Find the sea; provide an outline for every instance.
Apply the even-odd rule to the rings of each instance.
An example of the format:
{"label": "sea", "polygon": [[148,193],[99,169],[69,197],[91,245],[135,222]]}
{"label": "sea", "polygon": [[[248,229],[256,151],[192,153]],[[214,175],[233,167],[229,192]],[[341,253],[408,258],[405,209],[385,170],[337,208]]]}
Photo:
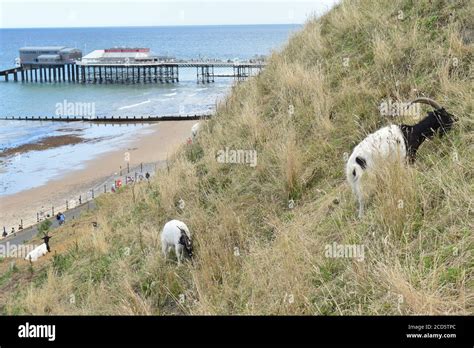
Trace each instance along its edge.
{"label": "sea", "polygon": [[[238,61],[250,59],[258,55],[270,55],[272,51],[281,49],[291,35],[300,29],[300,25],[231,25],[225,26],[118,27],[88,28],[0,29],[0,70],[13,68],[22,46],[67,46],[81,49],[84,56],[94,50],[116,47],[145,47],[155,54],[175,57],[179,59],[200,60],[213,59]],[[26,83],[0,80],[0,117],[11,116],[54,116],[62,105],[84,105],[93,106],[94,115],[103,117],[120,116],[145,116],[211,114],[217,102],[226,96],[235,82],[231,77],[216,78],[214,83],[197,84],[195,69],[180,69],[180,82],[167,84],[154,83],[146,84],[85,84],[61,82],[55,83]],[[151,131],[149,125],[110,126],[75,123],[28,121],[0,121],[0,197],[13,194],[42,185],[50,180],[58,178],[70,171],[83,168],[86,161]],[[2,157],[1,152],[5,149],[39,141],[47,136],[74,134],[89,140],[80,144],[63,146],[39,151],[32,151],[16,156]]]}

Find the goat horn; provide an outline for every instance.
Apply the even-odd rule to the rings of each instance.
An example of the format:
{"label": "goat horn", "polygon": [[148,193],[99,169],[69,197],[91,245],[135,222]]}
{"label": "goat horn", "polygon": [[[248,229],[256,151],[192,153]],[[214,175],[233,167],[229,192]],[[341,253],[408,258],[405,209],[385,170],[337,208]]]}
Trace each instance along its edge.
{"label": "goat horn", "polygon": [[436,109],[441,109],[442,107],[442,106],[432,99],[424,97],[420,97],[411,102],[410,104],[421,103],[429,105]]}

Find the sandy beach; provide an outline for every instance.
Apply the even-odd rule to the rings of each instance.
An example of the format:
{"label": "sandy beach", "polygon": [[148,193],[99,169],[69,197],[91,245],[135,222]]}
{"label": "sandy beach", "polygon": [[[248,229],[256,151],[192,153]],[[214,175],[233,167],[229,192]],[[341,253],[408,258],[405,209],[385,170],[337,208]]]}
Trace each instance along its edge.
{"label": "sandy beach", "polygon": [[[52,206],[60,207],[65,205],[65,201],[77,197],[91,188],[99,185],[119,171],[120,166],[125,169],[127,165],[126,160],[128,156],[130,169],[143,163],[148,163],[164,161],[174,152],[179,145],[184,143],[190,136],[191,128],[196,121],[172,121],[160,122],[150,127],[152,131],[113,150],[86,161],[84,169],[68,172],[59,178],[49,181],[44,185],[0,198],[0,212],[1,230],[4,225],[9,233],[12,227],[17,228],[22,218],[25,226],[36,220],[36,213],[43,207],[49,211]],[[41,175],[41,173],[32,173],[32,175]]]}

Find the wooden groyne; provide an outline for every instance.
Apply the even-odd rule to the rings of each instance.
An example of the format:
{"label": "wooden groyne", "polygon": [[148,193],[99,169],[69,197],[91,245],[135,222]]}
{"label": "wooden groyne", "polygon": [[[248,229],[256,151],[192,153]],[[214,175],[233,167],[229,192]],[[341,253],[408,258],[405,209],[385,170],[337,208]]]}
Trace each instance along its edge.
{"label": "wooden groyne", "polygon": [[174,121],[197,120],[210,118],[213,114],[195,114],[193,115],[175,115],[153,116],[98,116],[94,117],[74,116],[46,116],[42,117],[38,116],[22,116],[0,117],[0,120],[17,121],[37,121],[60,122],[80,122],[103,123],[148,123],[166,121]]}

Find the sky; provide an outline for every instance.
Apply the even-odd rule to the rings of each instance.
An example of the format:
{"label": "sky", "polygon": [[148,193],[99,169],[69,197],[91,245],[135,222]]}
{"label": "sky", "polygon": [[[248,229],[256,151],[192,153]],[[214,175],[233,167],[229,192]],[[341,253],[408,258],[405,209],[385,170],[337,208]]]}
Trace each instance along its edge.
{"label": "sky", "polygon": [[191,25],[274,24],[303,24],[309,17],[320,15],[329,10],[338,0],[255,0],[148,0],[84,0],[80,1],[70,0],[0,0],[0,28],[76,27],[129,26],[168,26]]}

